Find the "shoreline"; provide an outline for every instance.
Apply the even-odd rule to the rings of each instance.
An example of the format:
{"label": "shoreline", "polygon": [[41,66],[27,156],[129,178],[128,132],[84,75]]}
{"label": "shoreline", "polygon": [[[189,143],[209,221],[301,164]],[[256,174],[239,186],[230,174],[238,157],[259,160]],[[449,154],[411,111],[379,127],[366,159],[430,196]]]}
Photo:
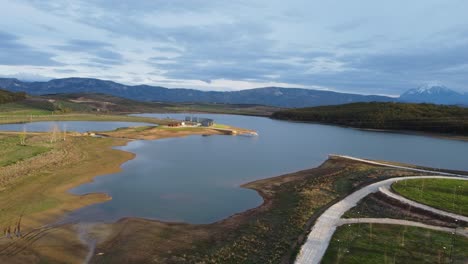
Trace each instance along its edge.
{"label": "shoreline", "polygon": [[[117,149],[119,147],[127,145],[131,140],[120,139],[116,138],[108,148],[104,150],[104,151],[112,156],[113,162],[106,163],[106,166],[100,168],[99,172],[91,171],[84,171],[71,182],[56,186],[55,190],[51,190],[51,193],[56,195],[60,193],[64,196],[71,196],[83,202],[82,200],[86,200],[84,203],[79,205],[75,204],[70,207],[69,201],[64,201],[57,206],[44,211],[31,214],[31,218],[49,219],[40,226],[51,224],[51,222],[59,220],[63,215],[61,211],[67,211],[74,210],[97,203],[108,201],[112,198],[110,195],[104,192],[93,193],[89,193],[81,195],[77,195],[70,192],[70,190],[84,184],[93,182],[96,177],[100,177],[120,172],[123,164],[135,158],[137,154],[130,152]],[[0,134],[6,134],[10,135],[14,133],[9,132],[5,133],[1,130]],[[38,132],[34,135],[41,135],[44,133]]]}
{"label": "shoreline", "polygon": [[463,141],[468,141],[468,135],[464,136],[464,135],[449,134],[432,132],[423,131],[403,130],[382,129],[370,128],[362,128],[350,126],[331,123],[318,122],[310,121],[305,121],[285,119],[280,119],[274,118],[270,116],[269,118],[273,120],[296,123],[313,124],[332,126],[344,128],[353,129],[361,131],[377,132],[384,133],[391,133],[396,134],[411,135],[424,136],[442,139],[456,140]]}
{"label": "shoreline", "polygon": [[[26,235],[33,233],[60,233],[60,240],[70,245],[62,250],[60,244],[55,245],[58,240],[53,240],[54,234],[41,238],[39,249],[35,246],[27,250],[30,256],[22,262],[28,263],[33,262],[29,257],[50,257],[54,259],[64,259],[68,263],[81,263],[83,255],[87,253],[87,245],[79,238],[76,228],[80,225],[71,221],[61,222],[67,213],[95,204],[105,202],[113,198],[108,193],[100,192],[81,195],[71,193],[70,190],[84,184],[92,182],[98,177],[102,177],[122,171],[122,165],[136,157],[135,153],[119,149],[134,140],[155,140],[165,138],[174,138],[195,135],[228,135],[228,133],[206,128],[199,128],[194,131],[176,131],[178,129],[156,130],[156,134],[149,138],[138,138],[137,127],[127,129],[130,135],[135,134],[134,138],[128,137],[109,137],[99,138],[81,135],[69,135],[66,141],[59,141],[51,151],[27,160],[19,161],[13,166],[18,166],[27,170],[27,174],[18,178],[4,191],[0,192],[1,197],[5,198],[2,206],[5,211],[0,222],[2,230],[14,225],[21,215],[22,233]],[[48,141],[48,136],[47,132],[28,133],[30,140]],[[15,247],[15,244],[20,243],[23,239],[14,238],[12,241],[0,239],[0,246]],[[21,131],[0,131],[0,135],[14,137],[21,134]],[[41,167],[33,170],[29,168],[30,161],[42,163]],[[59,156],[59,160],[50,160],[49,155]],[[115,223],[107,225],[106,229],[111,228]],[[42,209],[50,201],[54,202]],[[5,256],[0,255],[0,263]],[[56,154],[63,152],[65,156]],[[9,171],[14,168],[6,167]],[[21,201],[15,198],[22,197]],[[103,236],[108,236],[110,232]],[[54,246],[46,247],[50,244]]]}
{"label": "shoreline", "polygon": [[[94,204],[107,201],[112,198],[104,193],[93,193],[82,195],[75,195],[68,191],[73,188],[93,181],[97,177],[103,176],[121,171],[121,165],[136,156],[132,153],[115,149],[115,147],[127,145],[128,140],[118,139],[104,139],[97,142],[95,138],[87,137],[71,137],[66,141],[58,142],[56,146],[52,151],[58,152],[59,159],[50,159],[50,151],[43,156],[38,156],[28,160],[18,162],[19,166],[27,166],[30,162],[41,161],[43,165],[28,172],[22,177],[15,180],[10,187],[1,192],[4,212],[3,219],[0,223],[3,228],[14,226],[17,219],[21,216],[22,237],[9,240],[0,240],[3,252],[7,248],[14,248],[30,246],[25,254],[21,254],[19,263],[36,263],[38,257],[46,259],[61,259],[68,263],[81,263],[83,254],[87,251],[79,239],[72,223],[60,223],[66,213]],[[8,255],[0,255],[0,262],[5,258],[5,262],[9,262]],[[48,138],[43,134],[34,136],[43,140]],[[65,247],[61,246],[64,242],[69,246]]]}
{"label": "shoreline", "polygon": [[[244,183],[239,187],[254,190],[263,198],[263,203],[253,208],[234,214],[215,222],[207,224],[192,224],[184,222],[174,222],[132,217],[123,218],[113,224],[101,225],[96,229],[107,229],[107,235],[97,247],[96,251],[103,255],[96,255],[97,260],[118,260],[117,255],[137,251],[151,259],[155,257],[162,263],[174,259],[181,261],[176,263],[186,263],[187,257],[198,262],[198,258],[205,259],[204,254],[211,252],[211,248],[218,244],[227,244],[222,246],[219,252],[223,256],[217,260],[222,260],[226,257],[232,257],[226,247],[239,251],[238,242],[247,245],[257,239],[250,231],[271,233],[282,234],[290,238],[281,241],[290,241],[283,248],[281,256],[277,255],[275,259],[282,259],[281,263],[289,263],[290,258],[294,256],[297,246],[301,245],[314,221],[324,210],[339,200],[341,196],[323,190],[324,185],[326,190],[335,186],[334,181],[342,177],[347,177],[348,169],[360,171],[362,167],[369,169],[369,173],[378,173],[374,170],[381,170],[375,166],[338,158],[329,158],[316,167]],[[292,226],[285,227],[288,231],[284,233],[278,229],[269,229],[267,225],[274,225],[280,214],[284,223]],[[342,192],[347,193],[355,188],[375,182],[377,178],[371,177],[358,179],[359,185]],[[168,243],[159,244],[156,249],[141,249],[142,242],[151,244],[155,241],[165,242],[170,232]],[[291,195],[295,197],[302,197],[309,200],[313,203],[298,203],[288,199]],[[304,182],[308,187],[304,187],[310,191],[294,193],[296,186],[303,186]],[[394,177],[408,173],[395,170]],[[297,211],[288,205],[299,206]],[[133,257],[140,260],[146,258],[141,256]],[[180,242],[180,233],[185,241]],[[244,250],[256,250],[248,247]],[[299,211],[304,217],[297,215]],[[284,212],[283,210],[293,210]],[[244,263],[253,263],[249,261]]]}
{"label": "shoreline", "polygon": [[[305,180],[327,181],[328,177],[337,177],[336,173],[348,168],[369,167],[362,164],[341,159],[329,158],[316,167],[244,183],[238,187],[254,190],[262,197],[263,202],[255,207],[232,215],[212,223],[202,224],[192,224],[185,222],[165,221],[136,217],[125,217],[111,223],[94,223],[85,227],[79,223],[71,223],[59,226],[54,232],[60,232],[62,241],[67,241],[67,245],[60,252],[46,247],[54,237],[45,236],[35,247],[28,249],[40,256],[46,255],[54,259],[60,259],[66,256],[70,263],[77,263],[82,261],[85,257],[119,259],[119,253],[131,258],[140,258],[139,254],[149,257],[154,255],[163,262],[175,254],[175,256],[189,251],[189,255],[198,251],[192,252],[194,245],[202,247],[202,251],[214,241],[224,241],[225,237],[232,239],[231,234],[241,234],[250,229],[246,229],[246,225],[250,227],[255,219],[267,219],[280,205],[283,198],[277,195],[282,193],[291,195],[290,190],[287,186],[299,184]],[[306,227],[313,226],[315,216],[339,199],[335,194],[327,198],[318,192],[320,188],[311,183],[320,202],[304,213],[307,217]],[[307,233],[307,228],[300,227],[301,232],[291,240],[283,259],[287,259],[294,255],[295,249],[301,244]],[[129,151],[113,149],[119,145],[112,144],[111,151],[119,151],[125,153],[127,158],[117,164],[113,162],[113,166],[121,170],[121,165],[136,155]],[[104,173],[90,177],[91,181],[98,177],[105,176]],[[127,144],[130,140],[120,140],[120,146]],[[158,245],[155,250],[150,247],[156,240]],[[366,182],[376,180],[371,177]],[[270,232],[279,232],[276,228]],[[87,239],[83,240],[83,234]],[[179,242],[180,238],[185,242]],[[315,197],[310,200],[316,201]],[[168,239],[167,243],[162,243]],[[177,243],[182,243],[179,247]],[[175,252],[171,253],[173,248]]]}
{"label": "shoreline", "polygon": [[[26,225],[30,227],[28,218],[35,218],[35,226],[46,226],[58,221],[68,212],[72,211],[95,204],[105,202],[112,199],[109,193],[103,192],[88,193],[82,195],[71,193],[70,190],[87,183],[91,183],[98,177],[102,177],[122,171],[122,165],[136,157],[136,153],[129,151],[119,149],[118,147],[124,147],[130,142],[137,140],[155,140],[169,138],[175,138],[191,136],[224,135],[235,135],[237,134],[210,128],[202,128],[192,131],[163,131],[159,134],[155,134],[148,136],[133,135],[133,137],[129,136],[130,134],[134,133],[133,129],[138,127],[134,127],[105,133],[101,133],[112,143],[106,145],[106,149],[103,150],[110,160],[103,169],[96,161],[93,161],[95,166],[99,166],[99,171],[85,171],[76,176],[73,182],[60,185],[55,187],[51,192],[52,196],[67,196],[79,203],[70,203],[66,201],[62,201],[58,205],[44,211],[36,212],[25,217]],[[0,131],[0,134],[13,136],[23,133],[16,131]],[[45,136],[48,132],[28,132],[28,135],[35,136]],[[78,140],[82,139],[95,138],[88,136],[73,136],[69,136]],[[77,169],[83,165],[77,164],[72,167]],[[67,143],[72,145],[77,143],[69,141]],[[122,136],[122,133],[128,132],[128,135]],[[242,131],[250,131],[243,128]],[[153,130],[158,128],[153,126]]]}
{"label": "shoreline", "polygon": [[[152,226],[176,226],[193,229],[202,228],[213,228],[215,233],[224,228],[231,229],[239,225],[244,221],[249,219],[254,216],[268,210],[273,204],[273,197],[269,189],[287,182],[296,180],[300,178],[299,174],[320,171],[320,167],[327,163],[329,159],[316,167],[276,176],[244,183],[238,187],[254,190],[262,197],[263,203],[255,207],[229,216],[225,218],[212,223],[196,225],[184,222],[160,221],[162,220],[133,217],[128,217],[122,218],[112,223],[97,223],[96,226],[103,229],[98,237],[99,241],[98,246],[99,247],[100,242],[107,242],[107,240],[115,236],[119,227],[128,225],[132,227],[139,224],[149,224]],[[69,194],[69,190],[83,184],[94,181],[95,178],[104,176],[121,171],[123,164],[136,157],[135,153],[125,150],[115,149],[115,147],[124,146],[133,140],[154,140],[171,137],[174,138],[195,135],[205,135],[202,133],[190,133],[186,131],[181,131],[185,133],[178,133],[177,129],[169,129],[170,133],[149,138],[140,138],[118,137],[112,136],[108,139],[112,142],[105,151],[108,155],[114,156],[108,153],[121,153],[119,157],[126,157],[117,163],[112,162],[109,167],[115,169],[114,172],[95,174],[92,176],[77,176],[78,178],[86,180],[73,182],[76,185],[68,185],[67,194],[87,201],[89,203],[77,204],[67,202],[66,205],[74,205],[80,208],[93,204],[105,201],[112,197],[105,193],[93,193],[82,195]],[[65,205],[59,206],[58,211],[51,215],[55,215],[59,217],[63,213],[69,210]],[[125,132],[130,134],[135,133],[134,128],[126,128],[127,130],[115,131],[119,133]],[[73,229],[77,224],[66,224],[68,225],[58,227],[61,229]],[[72,232],[67,239],[76,239],[77,232]],[[66,187],[63,186],[57,190],[54,190],[54,194]],[[218,130],[212,134],[220,134]],[[48,212],[50,210],[38,213],[39,214]],[[88,246],[80,241],[81,245]],[[79,167],[82,165],[74,165]],[[271,182],[271,186],[267,185]],[[96,232],[94,229],[90,231]],[[75,234],[75,237],[70,237]]]}
{"label": "shoreline", "polygon": [[[181,134],[157,136],[150,138],[137,138],[119,137],[104,135],[109,138],[118,140],[122,140],[122,142],[117,142],[111,146],[109,150],[123,153],[128,157],[124,160],[119,161],[113,164],[113,168],[103,173],[92,176],[90,175],[82,176],[84,180],[67,187],[66,193],[75,197],[84,198],[96,196],[91,203],[74,208],[71,210],[76,210],[88,206],[108,201],[112,199],[109,193],[105,192],[97,192],[84,194],[80,195],[71,193],[70,190],[85,184],[94,182],[97,177],[103,177],[108,175],[117,173],[122,171],[122,165],[136,157],[136,153],[130,151],[118,149],[117,147],[125,147],[129,143],[136,140],[156,140],[168,138],[177,138],[191,136],[222,135],[233,135],[220,132],[215,129],[210,129],[214,133],[185,133]],[[253,211],[262,210],[262,208],[267,207],[271,204],[271,197],[261,189],[255,185],[267,181],[271,181],[291,175],[313,170],[318,168],[328,161],[330,158],[324,160],[321,164],[316,167],[309,168],[284,174],[242,183],[237,187],[253,190],[262,198],[262,203],[255,207],[236,213],[214,222],[203,224],[194,224],[186,222],[168,221],[132,216],[123,217],[111,223],[102,223],[112,225],[122,221],[135,220],[140,220],[156,222],[164,224],[204,225],[208,225],[221,224],[225,222],[232,221],[233,219],[247,215]],[[4,131],[0,131],[0,134],[12,134],[19,133],[21,132]],[[38,213],[38,216],[42,214],[46,215],[50,214],[48,211]],[[34,132],[34,134],[41,134],[45,132]],[[377,132],[387,132],[384,130],[377,130]],[[395,162],[387,162],[389,165]],[[64,208],[64,210],[70,210],[70,208]],[[449,170],[440,170],[444,172]]]}
{"label": "shoreline", "polygon": [[424,136],[442,139],[456,140],[463,141],[468,141],[468,136],[449,134],[438,133],[430,132],[419,131],[403,130],[380,129],[361,128],[351,127],[350,127],[346,127],[349,128],[356,129],[364,131],[378,132],[387,133],[401,134],[408,135]]}

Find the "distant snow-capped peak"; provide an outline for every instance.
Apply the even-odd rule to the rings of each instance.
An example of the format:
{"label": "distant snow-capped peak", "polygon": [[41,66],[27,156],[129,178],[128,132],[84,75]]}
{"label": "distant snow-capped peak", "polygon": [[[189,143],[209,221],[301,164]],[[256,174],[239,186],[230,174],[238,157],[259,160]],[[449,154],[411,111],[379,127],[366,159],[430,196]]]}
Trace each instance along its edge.
{"label": "distant snow-capped peak", "polygon": [[411,89],[404,93],[404,94],[409,95],[428,95],[447,94],[451,94],[458,93],[438,83],[436,84],[430,83],[426,83],[428,84],[421,85],[420,87],[413,89]]}
{"label": "distant snow-capped peak", "polygon": [[460,93],[450,89],[438,83],[436,84],[428,83],[430,84],[425,84],[417,88],[411,89],[401,95],[399,99],[404,102],[426,103],[447,104],[465,104],[465,96]]}

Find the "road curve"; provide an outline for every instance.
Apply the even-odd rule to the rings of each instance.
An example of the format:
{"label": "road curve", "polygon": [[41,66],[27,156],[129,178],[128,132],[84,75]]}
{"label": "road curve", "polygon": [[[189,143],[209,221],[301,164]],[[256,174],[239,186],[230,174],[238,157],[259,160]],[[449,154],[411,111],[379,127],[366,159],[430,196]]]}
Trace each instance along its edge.
{"label": "road curve", "polygon": [[[407,177],[399,177],[387,179],[364,187],[349,195],[329,208],[318,218],[309,234],[305,243],[301,248],[295,262],[297,264],[304,264],[319,263],[326,251],[332,236],[336,229],[340,224],[341,218],[344,213],[353,207],[362,199],[371,193],[379,192],[379,188],[383,186],[389,186],[396,181],[410,179],[433,178],[447,178],[468,180],[468,178],[464,178],[453,176],[409,176]],[[386,166],[389,165],[375,162],[373,162],[371,164]],[[397,168],[406,168],[398,166]],[[365,160],[364,160],[364,162],[371,163]]]}
{"label": "road curve", "polygon": [[370,223],[381,224],[386,224],[401,225],[419,227],[433,230],[446,232],[453,233],[467,237],[468,237],[468,229],[464,228],[452,228],[429,225],[418,222],[399,219],[381,218],[354,218],[350,219],[342,219],[339,221],[339,225],[354,224]]}

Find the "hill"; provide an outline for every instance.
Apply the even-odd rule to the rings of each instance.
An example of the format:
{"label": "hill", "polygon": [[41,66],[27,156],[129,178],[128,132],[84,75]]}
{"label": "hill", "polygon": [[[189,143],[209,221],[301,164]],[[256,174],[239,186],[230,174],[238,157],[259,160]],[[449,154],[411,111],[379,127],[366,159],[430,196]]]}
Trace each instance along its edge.
{"label": "hill", "polygon": [[0,104],[8,103],[13,102],[24,100],[26,98],[26,94],[23,92],[11,92],[6,90],[0,89]]}
{"label": "hill", "polygon": [[129,99],[141,101],[146,101],[180,103],[194,103],[245,104],[263,105],[281,107],[300,107],[326,105],[334,105],[354,102],[389,101],[394,101],[394,98],[382,96],[352,94],[327,91],[305,89],[272,87],[260,88],[239,91],[219,92],[177,88],[169,89],[164,87],[143,85],[129,86],[110,81],[86,78],[74,78],[56,79],[45,82],[23,82],[16,79],[6,78],[0,78],[0,85],[12,91],[22,91],[34,95],[54,94],[63,93],[95,93],[112,95]]}
{"label": "hill", "polygon": [[273,113],[282,109],[282,108],[261,105],[239,104],[192,103],[169,103],[147,102],[138,101],[119,97],[111,95],[90,93],[66,94],[51,94],[39,96],[27,96],[23,93],[14,93],[0,90],[0,97],[2,94],[15,95],[21,95],[20,100],[4,102],[0,104],[0,115],[42,115],[62,113],[94,113],[109,114],[152,113],[185,112],[197,112],[265,116],[269,116]]}
{"label": "hill", "polygon": [[285,110],[276,112],[271,116],[277,119],[301,121],[314,122],[341,125],[360,128],[402,130],[442,133],[447,133],[461,135],[468,135],[468,109],[460,107],[429,104],[384,103],[354,103],[335,106],[325,106]]}

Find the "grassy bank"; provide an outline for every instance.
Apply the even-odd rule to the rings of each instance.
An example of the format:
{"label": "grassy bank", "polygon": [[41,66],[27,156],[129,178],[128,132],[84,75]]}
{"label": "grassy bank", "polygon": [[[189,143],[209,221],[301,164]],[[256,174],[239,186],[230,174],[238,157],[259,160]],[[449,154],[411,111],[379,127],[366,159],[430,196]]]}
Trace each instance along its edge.
{"label": "grassy bank", "polygon": [[[125,144],[126,140],[107,138],[77,137],[68,137],[66,141],[60,141],[53,143],[48,143],[49,137],[43,134],[35,134],[28,137],[26,141],[27,146],[16,146],[17,135],[1,135],[3,144],[8,141],[10,151],[17,148],[32,149],[45,146],[49,150],[38,154],[33,151],[26,151],[17,154],[15,159],[11,158],[7,159],[9,164],[0,167],[0,229],[3,231],[11,227],[11,233],[21,217],[21,227],[24,235],[45,224],[51,224],[66,213],[84,206],[110,199],[104,194],[91,194],[83,196],[72,195],[67,191],[73,187],[92,180],[96,175],[103,175],[119,171],[121,163],[133,157],[131,153],[113,150],[112,146]],[[41,260],[48,259],[53,263],[60,259],[68,263],[80,263],[88,250],[77,238],[74,230],[56,229],[42,238],[39,234],[33,238],[40,241],[24,239],[0,240],[0,262],[9,263],[25,257],[24,263],[36,263]],[[2,154],[1,159],[4,164],[6,159]],[[13,251],[7,249],[18,249]]]}
{"label": "grassy bank", "polygon": [[4,135],[0,134],[0,167],[10,165],[20,161],[28,159],[44,153],[51,150],[52,146],[46,142],[36,141],[34,137],[25,137],[25,141],[28,141],[29,144],[22,145],[20,144],[22,135]]}
{"label": "grassy bank", "polygon": [[210,225],[195,225],[161,222],[139,219],[124,219],[110,226],[112,235],[103,243],[96,249],[104,254],[93,258],[92,263],[144,263],[152,261],[158,263],[279,263],[291,260],[312,223],[310,219],[318,216],[325,208],[361,186],[383,178],[406,175],[410,173],[393,169],[372,166],[340,159],[332,159],[317,168],[258,181],[247,184],[243,187],[256,189],[266,201],[262,206]]}
{"label": "grassy bank", "polygon": [[0,112],[0,124],[13,123],[37,122],[42,121],[111,121],[134,122],[144,122],[154,124],[166,124],[170,121],[166,120],[147,117],[120,115],[94,114],[59,114],[37,115],[2,115]]}
{"label": "grassy bank", "polygon": [[438,179],[418,179],[414,180],[406,180],[397,182],[392,185],[392,189],[396,192],[405,197],[412,200],[443,210],[463,215],[468,216],[468,181],[464,180]]}
{"label": "grassy bank", "polygon": [[332,238],[330,245],[321,263],[405,263],[467,263],[468,259],[468,238],[444,232],[436,231],[420,228],[395,225],[369,224],[356,224],[339,227]]}
{"label": "grassy bank", "polygon": [[20,116],[29,115],[48,115],[52,114],[52,111],[45,109],[36,108],[31,106],[26,105],[20,102],[18,103],[14,103],[0,104],[0,116],[13,115],[22,115]]}
{"label": "grassy bank", "polygon": [[[42,217],[47,215],[46,211],[59,205],[62,209],[69,208],[77,208],[82,202],[89,203],[90,199],[84,199],[67,193],[68,189],[79,184],[89,181],[96,176],[120,170],[119,164],[133,156],[132,154],[121,151],[111,149],[112,146],[124,144],[126,141],[115,139],[100,139],[88,137],[69,137],[66,142],[46,143],[48,138],[40,135],[29,138],[40,144],[48,144],[49,151],[34,156],[27,154],[9,165],[1,167],[1,180],[8,179],[1,187],[0,196],[0,207],[2,211],[0,215],[0,223],[3,227],[9,223],[9,219],[16,218],[20,215],[24,215],[24,221],[28,222],[33,213],[40,212],[46,212]],[[102,200],[106,196],[96,195],[97,200]]]}

